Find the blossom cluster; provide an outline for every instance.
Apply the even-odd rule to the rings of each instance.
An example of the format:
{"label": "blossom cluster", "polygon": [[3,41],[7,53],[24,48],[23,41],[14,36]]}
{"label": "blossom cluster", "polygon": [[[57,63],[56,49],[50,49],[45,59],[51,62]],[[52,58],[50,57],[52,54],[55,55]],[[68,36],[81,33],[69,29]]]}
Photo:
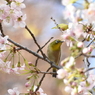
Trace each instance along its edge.
{"label": "blossom cluster", "polygon": [[4,37],[0,36],[0,70],[1,70],[9,74],[9,73],[13,72],[14,73],[19,74],[20,69],[21,70],[24,70],[25,66],[25,64],[21,66],[18,67],[17,65],[19,64],[16,64],[13,68],[11,65],[11,61],[4,60],[4,59],[6,56],[6,52],[9,51],[10,51],[10,43],[8,42],[8,38],[10,37],[6,36]]}
{"label": "blossom cluster", "polygon": [[25,27],[26,23],[25,24],[26,16],[27,15],[22,12],[22,9],[26,7],[24,3],[22,2],[25,0],[7,0],[3,2],[4,3],[0,5],[0,22],[4,21],[3,22],[3,23],[8,25],[9,24],[10,24],[15,27]]}
{"label": "blossom cluster", "polygon": [[81,68],[76,68],[75,65],[76,64],[75,61],[74,57],[69,57],[71,58],[67,58],[61,62],[61,65],[63,65],[63,68],[58,70],[57,73],[58,74],[57,77],[59,79],[63,79],[63,81],[66,86],[65,87],[65,91],[71,94],[72,95],[94,95],[90,93],[93,89],[95,85],[95,76],[93,72],[91,70],[88,74],[90,75],[88,77],[86,74],[85,69]]}
{"label": "blossom cluster", "polygon": [[[88,61],[85,58],[89,58],[91,55],[95,47],[94,41],[95,41],[95,7],[95,1],[91,2],[87,0],[84,0],[83,8],[77,8],[77,6],[74,6],[74,2],[75,3],[79,0],[62,0],[62,4],[66,7],[65,8],[63,12],[64,18],[67,22],[68,28],[66,28],[63,32],[62,38],[69,48],[69,49],[71,52],[70,56],[64,59],[61,63],[61,64],[63,67],[63,68],[58,70],[57,73],[58,75],[56,76],[60,79],[63,79],[65,86],[66,84],[65,91],[70,93],[72,95],[94,95],[95,93],[93,89],[94,89],[95,85],[95,77],[94,72],[93,74],[90,70],[86,70],[89,68],[90,62],[89,65],[85,61],[85,60]],[[77,68],[76,65],[76,59],[82,55],[83,56],[84,56],[84,63],[87,65],[83,68]],[[92,68],[91,70],[93,71]]]}
{"label": "blossom cluster", "polygon": [[[45,93],[44,92],[42,88],[38,88],[40,89],[36,92],[35,91],[37,87],[38,86],[34,86],[33,89],[33,91],[31,91],[31,94],[36,95],[48,95]],[[21,95],[19,94],[24,92],[18,91],[20,90],[16,87],[12,88],[14,89],[8,89],[8,91],[9,95]],[[29,94],[25,93],[27,94],[24,95],[31,95]]]}

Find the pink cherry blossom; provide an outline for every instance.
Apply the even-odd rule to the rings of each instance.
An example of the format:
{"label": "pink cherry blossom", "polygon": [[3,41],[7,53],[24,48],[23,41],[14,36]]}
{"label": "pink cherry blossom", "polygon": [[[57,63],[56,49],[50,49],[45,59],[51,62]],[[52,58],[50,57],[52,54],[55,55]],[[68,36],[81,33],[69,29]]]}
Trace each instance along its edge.
{"label": "pink cherry blossom", "polygon": [[78,95],[77,90],[77,88],[76,87],[72,89],[71,94],[72,95]]}
{"label": "pink cherry blossom", "polygon": [[74,14],[76,10],[76,9],[72,4],[68,4],[70,5],[67,5],[64,11],[63,10],[64,19],[67,19],[72,20],[73,16],[74,18]]}
{"label": "pink cherry blossom", "polygon": [[20,95],[20,93],[17,87],[16,87],[12,89],[8,89],[8,93],[11,95]]}
{"label": "pink cherry blossom", "polygon": [[9,36],[2,37],[1,35],[0,37],[0,50],[5,50],[6,48],[6,44],[8,44],[8,39],[7,41],[8,37]]}
{"label": "pink cherry blossom", "polygon": [[63,69],[59,69],[57,72],[58,75],[57,76],[58,79],[62,79],[67,75],[67,71]]}
{"label": "pink cherry blossom", "polygon": [[93,46],[91,46],[83,48],[82,52],[85,54],[92,52],[93,48]]}
{"label": "pink cherry blossom", "polygon": [[89,52],[88,48],[84,48],[82,52],[85,54],[87,54]]}
{"label": "pink cherry blossom", "polygon": [[11,71],[11,65],[10,67],[11,62],[9,61],[4,62],[1,58],[0,61],[0,70],[1,70],[9,74]]}
{"label": "pink cherry blossom", "polygon": [[74,33],[76,38],[80,38],[83,34],[83,25],[82,24],[74,23],[73,26],[74,26],[73,33]]}
{"label": "pink cherry blossom", "polygon": [[95,5],[95,1],[94,3],[90,3],[89,8],[82,11],[83,15],[82,13],[83,20],[84,19],[88,21],[88,23],[93,23],[94,22],[95,24],[95,7],[94,9]]}
{"label": "pink cherry blossom", "polygon": [[75,61],[74,57],[70,57],[69,62],[67,62],[65,66],[66,68],[70,68],[71,66],[75,65]]}
{"label": "pink cherry blossom", "polygon": [[73,38],[73,35],[72,30],[68,29],[65,31],[64,32],[62,36],[61,36],[66,43],[68,47],[69,45],[71,48],[72,45],[72,41],[70,40],[72,36]]}
{"label": "pink cherry blossom", "polygon": [[[89,75],[86,81],[80,82],[79,86],[78,86],[78,91],[79,93],[83,93],[84,95],[88,94],[87,95],[91,95],[86,93],[88,93],[88,91],[92,90],[95,85],[95,75],[93,71],[91,71],[89,72]],[[85,93],[85,94],[84,93]]]}
{"label": "pink cherry blossom", "polygon": [[[38,88],[40,89],[36,92],[39,93],[41,95],[47,95],[46,92],[45,94],[42,88]],[[33,90],[35,93],[35,91],[37,87],[38,86],[34,86]]]}
{"label": "pink cherry blossom", "polygon": [[30,82],[26,82],[25,85],[25,87],[29,87],[30,86]]}
{"label": "pink cherry blossom", "polygon": [[24,3],[21,3],[25,0],[14,0],[16,1],[11,3],[11,7],[12,9],[21,10],[21,9],[26,7]]}
{"label": "pink cherry blossom", "polygon": [[2,20],[6,18],[8,16],[10,8],[8,5],[4,4],[3,4],[1,5],[0,6],[0,20]]}
{"label": "pink cherry blossom", "polygon": [[72,88],[70,86],[66,86],[65,89],[66,92],[70,93],[72,90]]}
{"label": "pink cherry blossom", "polygon": [[18,74],[20,74],[20,70],[21,71],[25,69],[25,64],[21,65],[23,66],[17,67],[17,63],[14,68],[11,68],[11,72]]}
{"label": "pink cherry blossom", "polygon": [[82,48],[83,46],[83,42],[78,42],[77,47]]}
{"label": "pink cherry blossom", "polygon": [[9,6],[6,2],[6,4],[2,4],[0,7],[0,23],[2,20],[4,24],[7,25],[9,24],[15,27],[19,27],[17,26],[21,27],[25,27],[26,23],[25,22],[26,18],[26,14],[24,14],[22,13],[22,9],[25,8],[25,4],[22,2],[25,0],[13,0]]}
{"label": "pink cherry blossom", "polygon": [[26,14],[19,16],[14,22],[14,27],[22,27],[22,28],[26,26],[25,19],[26,21]]}

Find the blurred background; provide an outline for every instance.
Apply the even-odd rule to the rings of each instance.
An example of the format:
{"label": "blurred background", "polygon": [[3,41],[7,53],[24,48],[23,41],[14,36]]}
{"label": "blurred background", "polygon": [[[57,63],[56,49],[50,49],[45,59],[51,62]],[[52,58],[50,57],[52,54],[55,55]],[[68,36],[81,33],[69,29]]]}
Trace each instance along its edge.
{"label": "blurred background", "polygon": [[[26,21],[27,25],[29,28],[34,34],[37,40],[41,47],[42,46],[52,37],[55,37],[50,41],[52,41],[55,39],[61,39],[62,41],[61,35],[63,34],[57,29],[52,29],[52,27],[56,26],[52,19],[50,18],[52,17],[55,19],[58,24],[62,23],[64,22],[63,18],[63,14],[62,14],[64,7],[61,3],[61,0],[25,0],[26,8],[24,11],[27,15],[27,19]],[[26,92],[27,88],[25,86],[26,81],[27,83],[26,76],[27,75],[25,75],[7,74],[3,72],[0,72],[0,95],[8,95],[7,90],[14,87],[18,87],[20,91],[25,92]],[[4,31],[7,36],[8,34],[10,38],[14,41],[23,45],[36,52],[37,50],[38,49],[33,40],[29,34],[25,29],[16,29],[9,26],[3,26]],[[53,79],[51,75],[46,75],[46,76],[41,86],[41,87],[47,95],[68,95],[68,94],[64,92],[64,86],[62,80],[59,81],[58,79],[54,78]],[[24,57],[30,62],[35,63],[36,57],[24,51],[21,51]],[[49,64],[41,60],[40,59],[38,63],[38,67],[41,71],[45,71],[48,69],[49,65]],[[68,48],[65,43],[63,43],[62,48],[61,60],[67,57],[69,54]],[[45,46],[45,48],[43,50],[46,55],[47,50],[47,46]],[[76,65],[79,67],[82,65]],[[82,63],[81,61],[80,63]],[[39,82],[39,79],[38,80]]]}

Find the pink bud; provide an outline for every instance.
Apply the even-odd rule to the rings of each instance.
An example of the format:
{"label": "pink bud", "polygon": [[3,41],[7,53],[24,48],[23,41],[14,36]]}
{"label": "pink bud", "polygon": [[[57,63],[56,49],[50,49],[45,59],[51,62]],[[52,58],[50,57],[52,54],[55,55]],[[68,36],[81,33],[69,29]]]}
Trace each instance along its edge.
{"label": "pink bud", "polygon": [[71,86],[72,85],[73,86],[77,86],[77,83],[76,82],[72,82]]}
{"label": "pink bud", "polygon": [[92,52],[93,48],[91,45],[90,47],[86,48],[84,48],[82,52],[85,54]]}
{"label": "pink bud", "polygon": [[89,52],[92,52],[93,48],[91,45],[90,47],[88,47]]}
{"label": "pink bud", "polygon": [[68,84],[68,80],[66,79],[63,80],[64,84]]}
{"label": "pink bud", "polygon": [[32,62],[28,62],[29,66],[33,65],[32,64]]}
{"label": "pink bud", "polygon": [[30,86],[29,82],[26,82],[25,85],[25,87],[29,87]]}
{"label": "pink bud", "polygon": [[81,51],[85,54],[87,54],[89,51],[89,49],[87,48],[85,48]]}
{"label": "pink bud", "polygon": [[83,42],[78,42],[77,47],[82,48],[83,46]]}
{"label": "pink bud", "polygon": [[57,72],[58,76],[57,74],[57,78],[62,79],[67,75],[67,71],[66,71],[63,69],[59,69]]}
{"label": "pink bud", "polygon": [[70,37],[70,35],[68,34],[63,34],[62,36],[64,40],[68,40]]}
{"label": "pink bud", "polygon": [[72,88],[68,86],[66,86],[65,89],[65,91],[70,93],[72,90]]}

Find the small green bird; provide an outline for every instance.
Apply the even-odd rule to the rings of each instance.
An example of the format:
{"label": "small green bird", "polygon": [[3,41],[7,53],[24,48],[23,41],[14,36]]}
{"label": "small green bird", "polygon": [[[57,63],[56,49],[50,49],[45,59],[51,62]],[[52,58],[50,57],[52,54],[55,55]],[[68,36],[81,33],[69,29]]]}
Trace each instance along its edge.
{"label": "small green bird", "polygon": [[[62,41],[58,39],[59,40],[55,40],[48,45],[47,54],[48,57],[50,61],[54,62],[57,66],[60,60],[61,54],[61,46],[63,42],[64,41]],[[56,72],[56,68],[53,68],[53,72]],[[53,77],[56,77],[56,74],[53,74]]]}

